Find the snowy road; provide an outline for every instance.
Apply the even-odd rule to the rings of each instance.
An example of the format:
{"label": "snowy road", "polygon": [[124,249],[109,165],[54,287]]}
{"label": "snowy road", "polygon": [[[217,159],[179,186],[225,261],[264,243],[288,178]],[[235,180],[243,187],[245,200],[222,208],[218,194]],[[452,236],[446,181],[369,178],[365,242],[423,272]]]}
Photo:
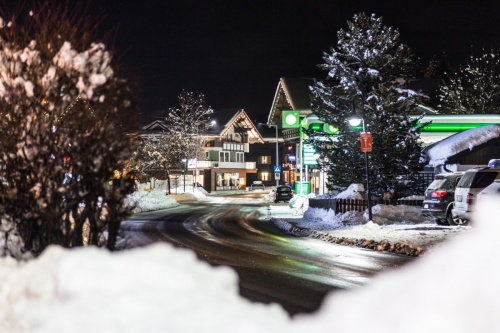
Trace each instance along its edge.
{"label": "snowy road", "polygon": [[127,247],[143,246],[155,242],[168,242],[180,247],[193,249],[200,259],[216,265],[227,265],[232,267],[238,272],[240,279],[240,293],[249,299],[266,303],[273,302],[280,303],[291,314],[316,310],[327,291],[338,289],[348,289],[367,284],[376,273],[402,265],[412,259],[407,257],[330,244],[312,238],[302,238],[285,235],[266,220],[258,219],[267,212],[267,205],[248,206],[239,204],[227,204],[219,205],[198,203],[159,211],[135,214],[132,218],[122,223],[122,232],[129,238]]}

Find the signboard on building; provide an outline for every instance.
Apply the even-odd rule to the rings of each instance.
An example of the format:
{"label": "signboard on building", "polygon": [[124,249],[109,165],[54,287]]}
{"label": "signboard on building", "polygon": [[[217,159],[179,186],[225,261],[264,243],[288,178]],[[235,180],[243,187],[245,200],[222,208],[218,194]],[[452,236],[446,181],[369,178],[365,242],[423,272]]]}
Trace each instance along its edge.
{"label": "signboard on building", "polygon": [[317,159],[319,158],[319,154],[317,154],[314,148],[311,144],[304,144],[303,147],[303,154],[304,164],[307,165],[317,165]]}
{"label": "signboard on building", "polygon": [[360,133],[361,148],[361,152],[372,152],[372,134],[369,132],[362,132],[364,133]]}
{"label": "signboard on building", "polygon": [[282,116],[281,114],[282,122],[282,128],[299,128],[300,124],[300,115],[299,111],[288,110],[286,111],[282,111]]}

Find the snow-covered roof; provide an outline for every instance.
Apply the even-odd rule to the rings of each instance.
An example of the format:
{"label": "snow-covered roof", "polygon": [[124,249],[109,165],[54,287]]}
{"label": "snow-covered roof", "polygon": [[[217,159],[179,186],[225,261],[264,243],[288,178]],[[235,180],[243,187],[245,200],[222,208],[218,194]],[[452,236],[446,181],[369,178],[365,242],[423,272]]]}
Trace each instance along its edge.
{"label": "snow-covered roof", "polygon": [[273,124],[279,124],[279,120],[281,116],[281,111],[290,109],[294,110],[301,111],[301,116],[306,116],[311,113],[310,92],[309,88],[314,82],[314,80],[310,78],[294,78],[282,77],[279,81],[271,109],[268,118],[268,123]]}
{"label": "snow-covered roof", "polygon": [[229,120],[222,130],[219,135],[222,139],[233,127],[235,131],[242,131],[240,130],[246,131],[252,143],[256,142],[257,143],[264,143],[264,140],[256,127],[252,121],[244,110],[240,110],[235,113],[233,117]]}
{"label": "snow-covered roof", "polygon": [[499,139],[500,137],[500,125],[493,124],[478,128],[471,129],[455,134],[427,147],[423,151],[424,162],[428,162],[430,166],[444,165],[449,158],[462,152],[469,150],[471,151],[476,148],[492,140]]}
{"label": "snow-covered roof", "polygon": [[165,120],[156,120],[146,125],[142,126],[138,134],[142,137],[147,136],[154,136],[163,135],[167,130],[167,126]]}

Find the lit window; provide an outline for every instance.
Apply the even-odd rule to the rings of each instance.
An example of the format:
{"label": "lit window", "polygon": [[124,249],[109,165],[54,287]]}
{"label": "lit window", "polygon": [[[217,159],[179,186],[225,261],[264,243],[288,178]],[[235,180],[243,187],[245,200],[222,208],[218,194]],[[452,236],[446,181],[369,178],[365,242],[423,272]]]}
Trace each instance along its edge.
{"label": "lit window", "polygon": [[258,163],[261,164],[271,164],[271,157],[269,156],[259,156],[258,159]]}
{"label": "lit window", "polygon": [[263,172],[261,173],[260,174],[260,180],[263,181],[267,181],[271,179],[269,179],[270,175],[268,172]]}

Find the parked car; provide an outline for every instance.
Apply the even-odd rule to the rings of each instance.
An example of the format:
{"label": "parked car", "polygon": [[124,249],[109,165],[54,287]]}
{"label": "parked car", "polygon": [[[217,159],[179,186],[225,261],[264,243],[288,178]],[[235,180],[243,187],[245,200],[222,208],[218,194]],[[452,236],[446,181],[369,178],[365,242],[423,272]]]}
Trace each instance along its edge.
{"label": "parked car", "polygon": [[494,182],[489,185],[480,192],[478,193],[477,197],[477,201],[483,200],[482,199],[482,198],[491,196],[495,195],[500,194],[500,179],[495,179]]}
{"label": "parked car", "polygon": [[447,225],[454,224],[452,220],[452,210],[454,202],[454,193],[458,182],[461,178],[464,172],[459,172],[457,173],[439,174],[435,175],[434,180],[425,191],[423,204],[422,215],[433,217],[435,221],[438,225]]}
{"label": "parked car", "polygon": [[275,198],[274,202],[277,203],[281,201],[285,202],[289,202],[293,197],[294,193],[292,189],[288,186],[284,185],[286,186],[278,186],[276,189],[275,194]]}
{"label": "parked car", "polygon": [[265,190],[265,185],[261,183],[263,182],[257,181],[255,181],[251,184],[250,189],[251,191],[256,190]]}
{"label": "parked car", "polygon": [[487,167],[483,168],[477,168],[466,171],[458,183],[455,192],[455,198],[454,207],[452,210],[452,225],[464,225],[468,224],[472,216],[478,193],[494,182],[495,179],[500,179],[500,168],[496,167]]}

